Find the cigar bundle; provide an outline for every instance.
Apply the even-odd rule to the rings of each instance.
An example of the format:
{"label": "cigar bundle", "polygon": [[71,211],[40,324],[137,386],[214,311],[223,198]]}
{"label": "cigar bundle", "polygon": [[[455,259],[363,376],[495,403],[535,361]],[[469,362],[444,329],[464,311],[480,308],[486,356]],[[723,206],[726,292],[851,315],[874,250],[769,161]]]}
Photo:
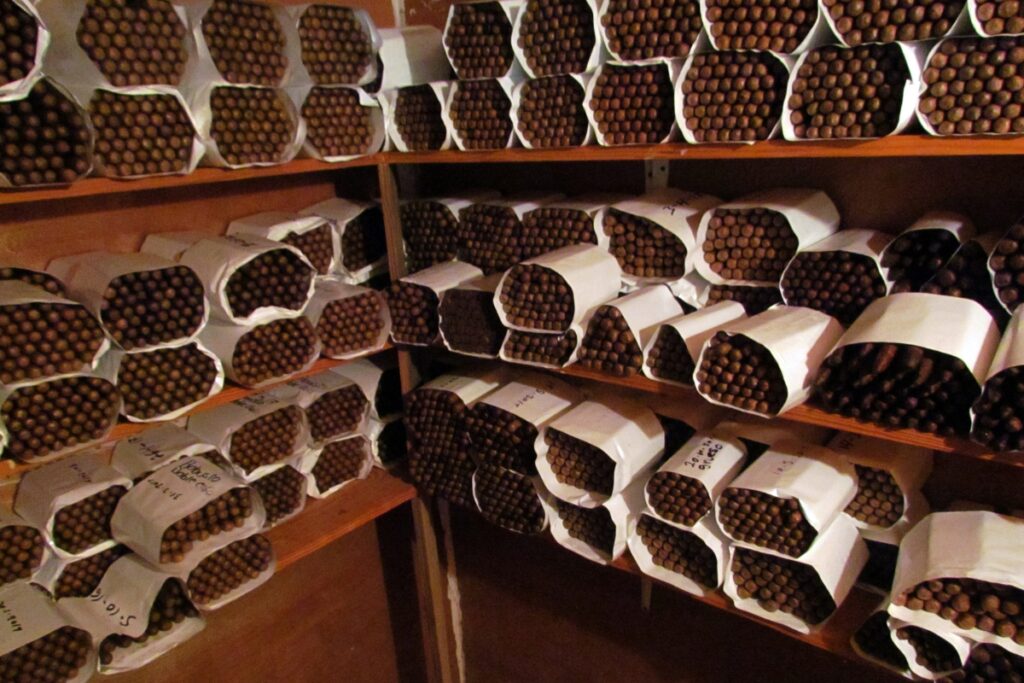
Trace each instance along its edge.
{"label": "cigar bundle", "polygon": [[779,287],[774,285],[769,286],[725,285],[716,284],[709,286],[707,301],[709,305],[724,302],[735,302],[742,305],[747,315],[751,316],[759,314],[776,304],[783,302],[782,296]]}
{"label": "cigar bundle", "polygon": [[405,277],[392,284],[387,295],[388,308],[392,319],[391,337],[394,342],[400,344],[429,345],[435,342],[439,335],[439,313],[440,297],[444,292],[481,276],[483,271],[474,266],[457,260],[439,264]]}
{"label": "cigar bundle", "polygon": [[795,66],[787,91],[786,113],[783,118],[783,133],[787,139],[832,139],[881,137],[900,132],[915,119],[921,65],[926,47],[894,43],[848,47],[827,46],[816,48],[802,55]]}
{"label": "cigar bundle", "polygon": [[[677,88],[680,95],[676,98],[676,120],[687,142],[695,143],[734,142],[750,143],[771,138],[778,129],[783,112],[790,65],[778,56],[767,52],[725,51],[721,52],[704,52],[691,56],[684,65]],[[686,5],[698,6],[687,0]]]}
{"label": "cigar bundle", "polygon": [[189,597],[196,606],[204,610],[214,610],[230,603],[258,588],[273,576],[276,565],[274,553],[270,540],[261,534],[256,534],[247,538],[239,540],[207,556],[189,573],[186,582]]}
{"label": "cigar bundle", "polygon": [[296,65],[297,49],[289,43],[284,24],[293,23],[285,8],[246,0],[207,0],[187,9],[194,37],[201,55],[212,62],[221,78],[231,84],[283,87],[287,76]]}
{"label": "cigar bundle", "polygon": [[383,92],[380,97],[384,111],[387,131],[392,142],[399,152],[437,151],[450,148],[451,138],[443,113],[444,106],[447,100],[449,87],[444,81],[403,87],[390,91]]}
{"label": "cigar bundle", "polygon": [[326,357],[345,359],[365,354],[380,348],[386,343],[391,330],[391,318],[385,294],[373,289],[349,284],[333,279],[317,281],[315,292],[306,311],[306,316],[314,326]]}
{"label": "cigar bundle", "polygon": [[965,2],[961,0],[946,0],[924,4],[903,6],[890,2],[859,3],[852,0],[827,0],[824,5],[829,23],[844,44],[851,47],[873,43],[909,42],[941,38],[948,33],[962,12]]}
{"label": "cigar bundle", "polygon": [[312,367],[320,355],[321,343],[311,322],[305,317],[272,320],[266,323],[249,326],[237,326],[211,322],[204,330],[200,342],[216,354],[224,367],[226,377],[243,386],[254,388],[290,377]]}
{"label": "cigar bundle", "polygon": [[22,0],[0,0],[0,15],[4,18],[3,25],[0,29],[0,49],[5,56],[0,66],[0,91],[15,90],[20,83],[34,76],[42,66],[43,57],[50,41],[49,31],[41,22],[33,3]]}
{"label": "cigar bundle", "polygon": [[815,399],[825,410],[891,427],[905,427],[942,435],[965,434],[970,430],[970,407],[979,396],[981,384],[998,342],[999,332],[990,315],[978,304],[969,300],[926,294],[894,294],[871,304],[831,351],[815,381]]}
{"label": "cigar bundle", "polygon": [[[1000,237],[994,233],[987,233],[964,242],[936,274],[921,287],[921,292],[970,299],[982,305],[992,316],[1000,330],[1005,330],[1009,317],[1006,310],[998,297],[993,276],[988,269],[989,257],[994,251]],[[996,264],[1001,261],[997,257]]]}
{"label": "cigar bundle", "polygon": [[685,530],[666,523],[644,511],[631,523],[628,540],[630,551],[638,566],[644,573],[687,592],[703,596],[715,591],[721,586],[727,569],[730,555],[729,543],[711,519],[705,519]]}
{"label": "cigar bundle", "polygon": [[622,377],[640,374],[643,365],[643,350],[665,322],[681,314],[681,307],[668,288],[662,285],[651,285],[634,291],[599,307],[590,318],[580,349],[578,362],[589,369]]}
{"label": "cigar bundle", "polygon": [[0,509],[0,587],[16,582],[27,582],[35,578],[43,565],[48,559],[47,542],[43,531],[14,514]]}
{"label": "cigar bundle", "polygon": [[285,464],[251,482],[251,487],[258,492],[266,512],[266,518],[264,529],[269,529],[280,524],[301,512],[305,508],[308,476],[291,465]]}
{"label": "cigar bundle", "polygon": [[600,145],[658,144],[671,140],[676,130],[674,111],[674,83],[681,66],[677,60],[640,65],[608,63],[599,67],[587,85],[585,108]]}
{"label": "cigar bundle", "polygon": [[372,445],[369,439],[363,435],[354,435],[325,443],[321,448],[307,452],[302,459],[300,470],[308,475],[308,494],[315,498],[322,498],[332,494],[351,482],[368,477],[373,464]]}
{"label": "cigar bundle", "polygon": [[998,646],[984,643],[975,645],[972,649],[968,660],[963,668],[964,681],[975,681],[998,680],[1000,674],[1011,679],[1024,675],[1024,657],[1013,654]]}
{"label": "cigar bundle", "polygon": [[993,38],[962,37],[944,39],[931,50],[923,73],[918,118],[926,131],[933,135],[1018,134],[1024,131],[1024,118],[1017,94],[1024,82],[1024,36],[1001,36]]}
{"label": "cigar bundle", "polygon": [[531,535],[542,533],[547,526],[547,514],[533,481],[529,476],[491,464],[480,464],[473,475],[473,496],[477,508],[485,519],[491,523],[514,532]]}
{"label": "cigar bundle", "polygon": [[511,116],[513,83],[508,79],[491,78],[482,80],[456,81],[451,83],[444,111],[445,122],[458,148],[465,151],[511,148],[516,140]]}
{"label": "cigar bundle", "polygon": [[1011,313],[1015,311],[1024,296],[1024,274],[1024,223],[1017,223],[997,242],[988,260],[988,266],[992,274],[994,285],[1001,304]]}
{"label": "cigar bundle", "polygon": [[311,157],[330,162],[343,161],[357,156],[375,153],[383,147],[386,135],[383,111],[377,99],[358,88],[317,86],[311,89],[302,104],[301,115],[306,123],[305,152]]}
{"label": "cigar bundle", "polygon": [[16,281],[33,286],[53,295],[63,297],[67,295],[66,287],[59,279],[46,272],[12,265],[1,265],[0,270],[0,282]]}
{"label": "cigar bundle", "polygon": [[784,301],[789,305],[809,307],[832,316],[845,326],[850,326],[871,302],[886,295],[888,291],[884,270],[881,265],[881,253],[890,240],[889,236],[879,231],[855,229],[845,229],[801,249],[788,264],[782,274],[780,287]]}
{"label": "cigar bundle", "polygon": [[443,42],[446,54],[458,79],[478,79],[503,77],[520,69],[513,51],[512,40],[513,22],[521,7],[521,3],[504,0],[491,2],[453,3],[449,10],[444,31]]}
{"label": "cigar bundle", "polygon": [[414,273],[434,265],[455,259],[458,254],[459,243],[458,224],[458,210],[469,204],[449,202],[444,200],[423,199],[404,202],[400,207],[400,217],[404,242],[406,247],[409,270]]}
{"label": "cigar bundle", "polygon": [[546,488],[559,499],[580,506],[591,508],[601,505],[639,479],[657,462],[664,452],[665,434],[657,416],[646,407],[619,397],[608,396],[599,400],[590,400],[579,403],[544,426],[536,442],[538,472]]}
{"label": "cigar bundle", "polygon": [[326,4],[309,4],[298,9],[298,32],[301,43],[301,59],[313,81],[316,85],[363,85],[371,83],[377,76],[377,66],[376,53],[380,46],[380,37],[368,13],[364,10]]}
{"label": "cigar bundle", "polygon": [[0,391],[0,440],[4,445],[3,456],[23,462],[40,462],[56,458],[68,452],[99,442],[108,435],[115,425],[121,406],[121,398],[114,384],[103,378],[90,374],[78,373]]}
{"label": "cigar bundle", "polygon": [[[403,392],[398,362],[394,355],[362,359],[332,368],[326,372],[337,374],[356,383],[370,402],[370,414],[372,418],[382,421],[398,416],[403,412]],[[417,387],[421,381],[415,368],[410,368],[410,384]]]}
{"label": "cigar bundle", "polygon": [[617,195],[593,194],[564,199],[553,199],[523,214],[520,232],[512,234],[513,251],[517,254],[519,261],[536,257],[563,247],[579,244],[598,244],[602,213],[611,204],[621,198]]}
{"label": "cigar bundle", "polygon": [[316,215],[304,216],[288,212],[276,211],[268,211],[234,220],[228,226],[227,235],[247,235],[285,244],[298,249],[315,269],[317,275],[326,276],[336,271],[340,265],[341,251],[340,236],[334,231],[330,220]]}
{"label": "cigar bundle", "polygon": [[516,16],[512,36],[512,45],[519,62],[531,78],[564,74],[582,73],[597,67],[602,61],[602,45],[599,35],[599,21],[596,0],[528,0]]}
{"label": "cigar bundle", "polygon": [[541,367],[560,368],[575,362],[584,331],[577,325],[562,333],[532,332],[510,329],[501,348],[499,356],[504,361]]}
{"label": "cigar bundle", "polygon": [[116,545],[108,549],[81,559],[65,561],[52,556],[35,580],[37,584],[45,587],[56,600],[87,597],[95,591],[108,568],[116,561],[130,552],[124,545]]}
{"label": "cigar bundle", "polygon": [[514,128],[521,143],[527,148],[550,148],[586,146],[591,140],[591,129],[584,105],[587,77],[573,74],[565,74],[525,80],[516,86],[513,92],[511,114]]}
{"label": "cigar bundle", "polygon": [[662,2],[652,2],[648,0],[639,3],[628,0],[608,0],[601,5],[600,24],[606,47],[615,61],[640,61],[658,59],[686,58],[694,47],[703,27],[700,4],[691,0],[666,0]]}
{"label": "cigar bundle", "polygon": [[309,428],[309,443],[315,447],[337,438],[367,431],[370,417],[370,401],[361,386],[341,373],[328,371],[291,381],[286,385],[286,391],[295,393],[295,402],[304,410]]}
{"label": "cigar bundle", "polygon": [[852,649],[859,655],[867,660],[900,674],[904,674],[910,670],[906,658],[894,642],[892,632],[889,628],[887,612],[883,609],[873,613],[858,629],[852,636],[850,641]]}
{"label": "cigar bundle", "polygon": [[819,16],[818,4],[809,0],[759,0],[755,3],[738,0],[711,0],[702,4],[703,17],[711,42],[715,50],[748,50],[769,51],[782,54],[795,54],[804,52],[818,41],[818,35],[828,33],[823,16]]}
{"label": "cigar bundle", "polygon": [[882,252],[881,265],[887,269],[892,293],[919,291],[921,287],[938,273],[965,241],[974,234],[974,226],[966,217],[949,212],[928,212],[889,243]]}
{"label": "cigar bundle", "polygon": [[64,559],[89,555],[113,546],[111,527],[111,518],[118,503],[132,486],[131,480],[105,464],[102,455],[96,451],[87,451],[26,473],[19,482],[14,501],[14,512],[35,527],[45,530],[58,556]]}
{"label": "cigar bundle", "polygon": [[96,657],[89,631],[70,626],[43,592],[26,582],[0,587],[0,600],[7,611],[7,618],[20,627],[5,629],[0,640],[0,676],[5,680],[38,680],[43,678],[68,683],[84,683],[94,675],[96,667]]}
{"label": "cigar bundle", "polygon": [[704,344],[722,327],[738,321],[746,315],[742,306],[734,302],[718,302],[700,310],[675,316],[661,323],[655,334],[651,335],[644,346],[644,361],[643,372],[651,379],[684,386],[693,386],[697,359]]}
{"label": "cigar bundle", "polygon": [[531,235],[527,236],[524,222],[526,215],[536,209],[561,198],[561,195],[541,194],[533,194],[506,198],[484,198],[459,210],[458,235],[459,257],[480,268],[487,274],[504,271],[526,259],[525,250],[534,248],[536,241],[535,230],[531,230]]}
{"label": "cigar bundle", "polygon": [[961,637],[908,624],[890,617],[889,626],[894,638],[893,642],[906,659],[910,670],[915,676],[925,680],[934,680],[959,672],[965,664],[970,652],[971,642]]}
{"label": "cigar bundle", "polygon": [[473,356],[496,358],[506,337],[506,331],[493,305],[494,292],[501,278],[501,273],[488,276],[482,276],[454,286],[443,293],[438,309],[440,335],[445,345],[449,350]]}
{"label": "cigar bundle", "polygon": [[235,168],[277,165],[291,160],[299,150],[305,131],[305,126],[294,103],[282,89],[244,86],[215,85],[203,92],[197,107],[197,118],[203,122],[200,132],[207,147],[206,161],[213,165]]}
{"label": "cigar bundle", "polygon": [[560,545],[589,560],[602,564],[609,564],[619,558],[626,551],[631,521],[643,510],[642,480],[636,480],[622,492],[608,498],[603,504],[596,507],[585,507],[542,495],[541,500],[546,509],[552,535]]}
{"label": "cigar bundle", "polygon": [[4,130],[5,140],[3,154],[0,158],[0,187],[20,187],[69,184],[87,175],[92,170],[94,135],[88,116],[79,103],[61,86],[49,78],[41,78],[31,85],[9,94],[0,95],[0,129]]}
{"label": "cigar bundle", "polygon": [[341,258],[336,268],[338,274],[353,284],[359,284],[387,271],[386,256],[386,242],[381,208],[378,203],[332,197],[300,211],[301,216],[317,216],[331,221],[340,238]]}
{"label": "cigar bundle", "polygon": [[1022,311],[1018,310],[1013,316],[1006,331],[1001,339],[985,376],[981,395],[972,407],[973,418],[970,438],[979,443],[1000,452],[1024,450],[1024,413],[1019,408],[1024,387],[1021,381],[1024,362],[1021,353],[1024,347],[1021,342]]}
{"label": "cigar bundle", "polygon": [[114,178],[132,178],[159,175],[191,173],[198,165],[203,155],[204,148],[191,114],[182,96],[173,89],[166,87],[153,87],[140,92],[123,92],[101,89],[95,91],[88,105],[89,117],[96,136],[94,149],[96,170],[98,174]]}

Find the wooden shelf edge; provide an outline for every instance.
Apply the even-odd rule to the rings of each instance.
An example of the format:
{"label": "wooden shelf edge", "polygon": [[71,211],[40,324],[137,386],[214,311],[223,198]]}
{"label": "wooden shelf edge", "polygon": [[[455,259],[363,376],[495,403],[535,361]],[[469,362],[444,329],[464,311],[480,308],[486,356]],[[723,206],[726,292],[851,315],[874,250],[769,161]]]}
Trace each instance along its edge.
{"label": "wooden shelf edge", "polygon": [[281,571],[388,512],[414,499],[418,493],[413,486],[375,466],[367,479],[352,482],[327,498],[321,499],[309,499],[304,510],[293,518],[266,532],[272,543],[277,559],[277,571]]}

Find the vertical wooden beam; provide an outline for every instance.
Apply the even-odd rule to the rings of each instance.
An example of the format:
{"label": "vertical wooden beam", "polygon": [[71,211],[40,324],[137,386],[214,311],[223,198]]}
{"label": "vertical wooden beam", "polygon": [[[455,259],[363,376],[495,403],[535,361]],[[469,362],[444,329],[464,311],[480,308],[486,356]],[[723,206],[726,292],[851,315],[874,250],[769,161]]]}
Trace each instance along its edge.
{"label": "vertical wooden beam", "polygon": [[[447,597],[447,571],[439,549],[438,524],[429,501],[421,497],[412,502],[414,529],[414,562],[428,676],[431,683],[456,683],[461,680],[458,664],[450,604]],[[386,238],[389,272],[393,281],[405,275],[407,270],[399,209],[399,191],[394,169],[383,161],[377,167],[381,206]],[[407,393],[414,388],[412,358],[407,350],[401,349],[397,352],[403,393]]]}

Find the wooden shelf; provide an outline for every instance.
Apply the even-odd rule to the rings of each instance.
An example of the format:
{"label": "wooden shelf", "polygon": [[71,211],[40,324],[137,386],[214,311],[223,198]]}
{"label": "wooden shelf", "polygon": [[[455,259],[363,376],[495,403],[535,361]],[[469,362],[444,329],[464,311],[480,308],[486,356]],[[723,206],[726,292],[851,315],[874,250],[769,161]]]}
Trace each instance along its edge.
{"label": "wooden shelf", "polygon": [[334,494],[324,499],[308,499],[305,509],[293,518],[267,532],[274,548],[277,559],[277,572],[282,570],[353,531],[416,497],[416,490],[413,486],[375,466],[367,479],[350,483]]}
{"label": "wooden shelf", "polygon": [[[312,367],[287,379],[259,388],[253,389],[232,385],[225,386],[221,391],[208,399],[188,413],[185,417],[228,403],[236,401],[247,396],[264,392],[290,381],[322,372],[358,360],[372,357],[386,352],[394,347],[389,343],[383,348],[352,359],[345,360],[323,359],[316,361]],[[104,442],[115,442],[141,432],[149,428],[159,426],[168,422],[138,423],[122,421],[113,429]],[[0,464],[0,480],[16,478],[24,472],[39,466],[34,464],[21,464],[11,460],[2,460]]]}
{"label": "wooden shelf", "polygon": [[881,596],[859,588],[854,588],[836,612],[818,632],[806,635],[736,608],[732,603],[720,590],[705,597],[682,592],[670,585],[659,581],[643,573],[630,555],[625,554],[610,565],[617,569],[649,579],[696,600],[742,618],[749,619],[799,641],[859,663],[873,665],[873,663],[859,656],[850,646],[850,638],[877,608],[883,600]]}

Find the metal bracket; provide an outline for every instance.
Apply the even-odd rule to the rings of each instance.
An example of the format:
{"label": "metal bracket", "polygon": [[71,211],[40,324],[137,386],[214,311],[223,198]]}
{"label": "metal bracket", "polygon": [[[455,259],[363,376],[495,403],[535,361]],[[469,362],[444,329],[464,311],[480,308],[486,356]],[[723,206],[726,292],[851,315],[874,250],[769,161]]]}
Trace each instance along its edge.
{"label": "metal bracket", "polygon": [[666,160],[644,160],[645,176],[645,191],[649,191],[666,188],[668,186],[669,174],[669,162]]}

